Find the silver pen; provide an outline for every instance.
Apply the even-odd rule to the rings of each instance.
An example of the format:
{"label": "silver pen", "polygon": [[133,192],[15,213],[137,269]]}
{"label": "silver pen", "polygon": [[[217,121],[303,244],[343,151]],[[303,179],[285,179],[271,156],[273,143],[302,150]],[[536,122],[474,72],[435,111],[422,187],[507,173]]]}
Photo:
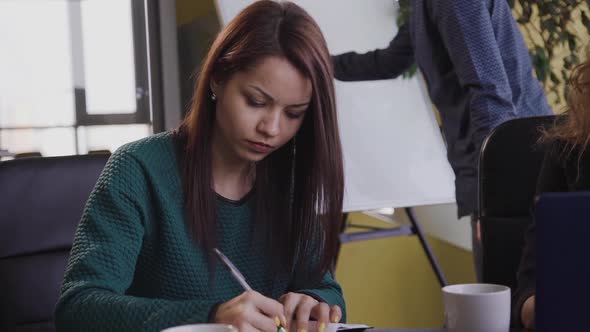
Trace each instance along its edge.
{"label": "silver pen", "polygon": [[[228,268],[231,274],[234,278],[242,287],[246,291],[252,291],[252,289],[248,283],[247,283],[245,278],[233,263],[218,249],[214,247],[214,251],[223,264]],[[286,329],[280,323],[277,328],[277,332],[286,332]]]}

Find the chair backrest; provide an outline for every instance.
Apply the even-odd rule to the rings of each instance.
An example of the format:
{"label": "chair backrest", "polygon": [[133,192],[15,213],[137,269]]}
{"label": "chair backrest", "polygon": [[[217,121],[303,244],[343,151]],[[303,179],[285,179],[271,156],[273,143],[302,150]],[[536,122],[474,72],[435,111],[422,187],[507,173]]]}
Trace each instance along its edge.
{"label": "chair backrest", "polygon": [[109,156],[108,154],[18,159],[0,162],[0,331],[54,331],[53,322],[53,313],[76,228],[81,216],[86,202]]}
{"label": "chair backrest", "polygon": [[552,127],[556,119],[555,115],[542,117],[520,118],[503,123],[492,131],[483,143],[479,163],[479,201],[478,215],[481,225],[483,258],[482,275],[483,282],[506,285],[512,288],[516,287],[516,276],[524,241],[524,234],[532,219],[531,213],[536,187],[537,179],[544,156],[544,150],[538,142],[543,128]]}

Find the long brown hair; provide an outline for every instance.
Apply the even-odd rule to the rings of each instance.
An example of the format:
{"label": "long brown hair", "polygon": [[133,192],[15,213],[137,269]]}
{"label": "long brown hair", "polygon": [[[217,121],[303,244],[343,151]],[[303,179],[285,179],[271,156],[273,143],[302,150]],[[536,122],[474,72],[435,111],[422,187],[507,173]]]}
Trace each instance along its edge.
{"label": "long brown hair", "polygon": [[563,152],[568,155],[575,150],[579,153],[580,157],[587,147],[590,141],[590,57],[587,60],[574,68],[567,85],[568,90],[567,107],[565,114],[554,127],[546,131],[542,137],[543,141],[550,141],[557,140],[563,142],[564,150]]}
{"label": "long brown hair", "polygon": [[222,30],[214,42],[201,68],[190,111],[177,132],[184,149],[180,163],[183,171],[187,221],[198,243],[209,253],[217,244],[216,196],[212,186],[211,141],[215,115],[210,81],[223,82],[237,72],[250,68],[269,56],[278,56],[286,59],[311,81],[313,92],[311,102],[301,127],[294,139],[256,164],[256,235],[265,242],[273,257],[272,266],[275,272],[309,271],[302,278],[317,280],[326,273],[337,253],[344,188],[342,154],[336,113],[332,63],[324,38],[317,24],[301,7],[289,2],[263,1],[255,2],[240,13]]}

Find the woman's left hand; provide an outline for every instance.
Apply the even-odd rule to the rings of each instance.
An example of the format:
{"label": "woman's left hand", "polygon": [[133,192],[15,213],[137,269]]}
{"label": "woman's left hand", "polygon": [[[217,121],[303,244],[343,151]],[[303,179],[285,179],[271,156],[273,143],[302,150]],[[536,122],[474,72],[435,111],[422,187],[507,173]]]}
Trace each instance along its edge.
{"label": "woman's left hand", "polygon": [[285,314],[289,330],[294,330],[290,328],[294,321],[295,321],[297,332],[308,332],[308,323],[311,317],[316,320],[318,325],[318,332],[324,332],[325,328],[329,322],[335,323],[339,322],[342,316],[342,312],[340,307],[335,305],[330,308],[328,304],[320,302],[310,296],[303,294],[290,292],[280,297],[279,301],[283,304]]}

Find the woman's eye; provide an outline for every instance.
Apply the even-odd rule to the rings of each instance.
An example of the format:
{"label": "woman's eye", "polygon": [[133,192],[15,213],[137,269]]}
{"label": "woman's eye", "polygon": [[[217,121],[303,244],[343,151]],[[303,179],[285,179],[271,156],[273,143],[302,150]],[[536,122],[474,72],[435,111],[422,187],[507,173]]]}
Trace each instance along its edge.
{"label": "woman's eye", "polygon": [[287,112],[287,117],[291,119],[298,119],[302,117],[303,117],[304,113],[304,112],[295,113],[293,112]]}
{"label": "woman's eye", "polygon": [[266,104],[262,101],[258,101],[250,98],[247,98],[247,102],[250,106],[257,107],[264,107],[265,105]]}

